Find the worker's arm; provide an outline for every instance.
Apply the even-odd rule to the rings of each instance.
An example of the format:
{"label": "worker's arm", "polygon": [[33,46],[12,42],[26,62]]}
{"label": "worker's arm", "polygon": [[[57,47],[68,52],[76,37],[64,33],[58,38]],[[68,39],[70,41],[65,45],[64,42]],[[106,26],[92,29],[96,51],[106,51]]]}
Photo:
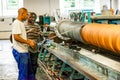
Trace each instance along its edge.
{"label": "worker's arm", "polygon": [[26,39],[21,38],[19,34],[14,34],[14,39],[19,42],[22,43],[27,44],[33,48],[34,48],[36,43],[35,42],[34,40],[29,40],[31,39],[24,40]]}

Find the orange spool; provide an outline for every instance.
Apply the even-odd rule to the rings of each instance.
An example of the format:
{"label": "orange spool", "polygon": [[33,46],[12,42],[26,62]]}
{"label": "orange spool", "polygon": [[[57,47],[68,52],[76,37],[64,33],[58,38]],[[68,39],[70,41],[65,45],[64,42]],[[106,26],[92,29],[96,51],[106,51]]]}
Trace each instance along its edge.
{"label": "orange spool", "polygon": [[106,24],[98,24],[92,23],[94,24],[88,24],[83,27],[81,31],[81,35],[83,39],[86,43],[94,45],[100,47],[110,50],[115,52],[120,53],[120,25]]}

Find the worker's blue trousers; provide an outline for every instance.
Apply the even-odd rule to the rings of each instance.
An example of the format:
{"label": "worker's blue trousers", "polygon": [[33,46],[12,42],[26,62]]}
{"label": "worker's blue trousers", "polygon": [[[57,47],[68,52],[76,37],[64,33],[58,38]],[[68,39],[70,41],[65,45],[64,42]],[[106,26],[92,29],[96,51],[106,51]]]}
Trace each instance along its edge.
{"label": "worker's blue trousers", "polygon": [[16,50],[14,48],[12,52],[15,59],[17,61],[19,73],[18,78],[18,80],[35,80],[35,76],[34,76],[31,64],[31,62],[30,58],[29,53],[20,53]]}

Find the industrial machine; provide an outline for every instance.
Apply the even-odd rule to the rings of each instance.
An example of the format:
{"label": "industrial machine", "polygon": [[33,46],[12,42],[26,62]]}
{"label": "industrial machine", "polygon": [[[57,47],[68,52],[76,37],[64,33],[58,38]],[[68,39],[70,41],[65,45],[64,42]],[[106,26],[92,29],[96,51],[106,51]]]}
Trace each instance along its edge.
{"label": "industrial machine", "polygon": [[[55,80],[67,80],[66,77],[63,77],[66,75],[68,79],[69,80],[76,80],[74,79],[81,80],[120,80],[120,59],[119,61],[120,53],[120,29],[120,25],[108,24],[99,24],[95,23],[85,24],[77,22],[73,22],[68,20],[63,20],[56,25],[54,29],[55,34],[49,34],[51,35],[50,38],[44,41],[42,46],[40,50],[39,57],[38,62],[39,60],[39,64],[50,77],[52,76],[53,77],[48,79]],[[60,39],[56,41],[55,38],[57,37]]]}
{"label": "industrial machine", "polygon": [[102,23],[105,24],[103,23],[110,24],[120,24],[120,16],[118,15],[96,15],[98,16],[95,15],[93,16],[91,16],[91,21],[95,23]]}

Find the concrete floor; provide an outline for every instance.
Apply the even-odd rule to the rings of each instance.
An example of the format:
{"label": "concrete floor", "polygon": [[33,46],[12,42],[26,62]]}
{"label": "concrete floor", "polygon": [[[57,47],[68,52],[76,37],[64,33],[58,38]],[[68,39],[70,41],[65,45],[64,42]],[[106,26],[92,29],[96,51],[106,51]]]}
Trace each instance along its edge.
{"label": "concrete floor", "polygon": [[9,40],[0,40],[0,80],[17,80],[18,72],[17,65],[16,64],[16,60],[15,62],[14,58],[12,54],[12,50],[11,52],[12,48],[11,49],[12,46]]}
{"label": "concrete floor", "polygon": [[[17,80],[18,74],[18,70],[16,61],[15,61],[13,56],[12,53],[12,45],[9,40],[0,40],[0,80]],[[41,69],[40,66],[37,71],[37,72],[36,76],[37,80],[49,80],[46,75]]]}

